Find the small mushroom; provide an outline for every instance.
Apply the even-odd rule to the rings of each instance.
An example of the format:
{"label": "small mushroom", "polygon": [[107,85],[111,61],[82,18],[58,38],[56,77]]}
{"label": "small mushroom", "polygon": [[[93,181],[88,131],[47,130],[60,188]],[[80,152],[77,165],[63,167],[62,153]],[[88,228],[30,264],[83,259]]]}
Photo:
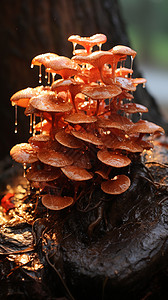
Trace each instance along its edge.
{"label": "small mushroom", "polygon": [[44,65],[47,63],[45,62],[51,61],[51,60],[56,58],[58,55],[54,53],[43,53],[45,54],[41,54],[36,56],[32,59],[31,64],[32,66],[35,65],[39,66],[43,64]]}
{"label": "small mushroom", "polygon": [[125,89],[129,91],[135,91],[136,89],[136,87],[133,83],[131,78],[116,77],[116,84],[123,89]]}
{"label": "small mushroom", "polygon": [[57,167],[63,167],[69,165],[71,165],[73,163],[73,159],[65,154],[54,150],[53,149],[43,148],[41,149],[40,149],[37,155],[39,160],[45,164],[52,165],[50,166]]}
{"label": "small mushroom", "polygon": [[106,181],[105,181],[101,184],[101,188],[105,193],[115,195],[124,193],[130,186],[131,183],[129,177],[128,177],[125,175],[117,175],[119,176],[115,176],[113,179]]}
{"label": "small mushroom", "polygon": [[114,55],[120,55],[118,56],[122,55],[125,56],[129,55],[127,56],[132,56],[134,59],[136,55],[136,51],[135,51],[129,47],[128,46],[118,45],[116,46],[114,46],[111,50]]}
{"label": "small mushroom", "polygon": [[93,177],[88,171],[83,168],[72,165],[70,166],[68,166],[61,168],[62,172],[70,179],[76,181],[82,181],[89,180]]}
{"label": "small mushroom", "polygon": [[72,132],[72,133],[75,137],[84,141],[98,146],[103,145],[103,144],[102,140],[92,133],[87,132],[73,131]]}
{"label": "small mushroom", "polygon": [[38,170],[34,170],[34,168],[32,168],[27,170],[26,177],[29,181],[45,182],[46,180],[46,182],[55,180],[59,178],[61,174],[60,169],[56,168],[52,168],[48,170],[44,169]]}
{"label": "small mushroom", "polygon": [[40,147],[41,148],[45,146],[46,142],[48,142],[50,140],[50,136],[49,135],[39,134],[37,135],[35,135],[29,138],[28,142],[30,143],[32,147],[38,147],[36,148]]}
{"label": "small mushroom", "polygon": [[47,208],[53,210],[61,210],[67,207],[68,207],[73,204],[74,201],[72,197],[63,196],[65,197],[58,196],[47,194],[42,196],[42,204]]}
{"label": "small mushroom", "polygon": [[132,126],[129,131],[130,134],[139,133],[146,133],[150,134],[157,133],[162,133],[162,134],[164,133],[164,129],[163,128],[159,126],[154,123],[150,122],[146,120],[140,120]]}
{"label": "small mushroom", "polygon": [[96,84],[98,85],[86,85],[81,88],[81,92],[87,96],[95,100],[104,100],[102,99],[112,98],[118,95],[122,92],[121,88],[118,86],[113,84],[109,85],[100,85]]}
{"label": "small mushroom", "polygon": [[11,98],[12,99],[10,99],[13,105],[17,105],[25,108],[27,107],[31,98],[40,94],[44,89],[44,87],[42,86],[38,86],[40,87],[32,88],[28,87],[28,88],[21,90],[15,93]]}
{"label": "small mushroom", "polygon": [[81,148],[83,145],[81,141],[80,141],[72,135],[66,132],[64,131],[66,130],[60,130],[60,131],[56,133],[55,137],[58,142],[62,145],[69,148],[76,149]]}
{"label": "small mushroom", "polygon": [[97,154],[98,159],[105,164],[113,167],[120,168],[128,166],[131,162],[131,161],[128,157],[121,154],[112,153],[107,150],[99,150]]}
{"label": "small mushroom", "polygon": [[10,151],[10,154],[12,157],[16,162],[24,164],[29,163],[33,163],[37,161],[38,161],[37,154],[36,150],[29,144],[27,143],[16,144]]}
{"label": "small mushroom", "polygon": [[148,112],[148,108],[142,105],[135,103],[125,103],[127,104],[123,104],[119,106],[119,109],[125,111],[123,112],[131,114],[134,113],[144,113]]}
{"label": "small mushroom", "polygon": [[98,122],[97,123],[99,127],[104,128],[116,128],[122,130],[126,132],[130,130],[134,124],[131,120],[125,117],[115,113],[112,113],[110,117],[108,118],[98,118]]}
{"label": "small mushroom", "polygon": [[101,47],[102,43],[103,44],[107,41],[107,37],[103,34],[96,34],[90,37],[81,37],[78,35],[71,35],[68,39],[68,41],[72,42],[74,46],[74,51],[75,49],[75,45],[78,44],[82,46],[86,49],[87,53],[90,53],[93,46],[96,45],[97,45]]}
{"label": "small mushroom", "polygon": [[128,74],[133,74],[133,70],[128,68],[122,67],[121,67],[115,70],[115,72],[116,76],[123,77],[128,77]]}
{"label": "small mushroom", "polygon": [[66,121],[73,124],[91,123],[93,123],[97,121],[97,117],[95,116],[91,116],[84,114],[86,113],[79,112],[81,113],[76,113],[69,115],[65,117],[65,121]]}
{"label": "small mushroom", "polygon": [[41,111],[50,112],[60,112],[62,113],[71,111],[72,109],[73,108],[71,103],[67,102],[60,103],[58,102],[54,92],[50,92],[52,91],[45,93],[40,95],[36,97],[34,97],[30,100],[30,104],[35,108]]}
{"label": "small mushroom", "polygon": [[57,74],[61,75],[64,79],[66,79],[72,76],[77,74],[80,70],[80,66],[74,61],[70,59],[67,57],[62,56],[58,56],[53,59],[46,62],[45,63],[45,67],[50,69]]}
{"label": "small mushroom", "polygon": [[118,149],[128,151],[134,153],[138,152],[142,152],[143,150],[142,145],[141,147],[140,141],[139,143],[137,139],[137,143],[134,139],[131,139],[127,138],[123,140],[119,140],[119,139],[113,137],[113,135],[107,135],[109,136],[105,136],[103,140],[104,144],[107,148],[110,148],[116,150]]}

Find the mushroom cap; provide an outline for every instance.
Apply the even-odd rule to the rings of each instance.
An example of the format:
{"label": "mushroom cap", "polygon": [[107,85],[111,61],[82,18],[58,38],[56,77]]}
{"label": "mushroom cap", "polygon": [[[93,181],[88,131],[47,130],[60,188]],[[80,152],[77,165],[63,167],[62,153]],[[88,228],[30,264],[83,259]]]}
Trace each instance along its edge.
{"label": "mushroom cap", "polygon": [[136,55],[136,51],[127,46],[119,45],[115,46],[111,49],[111,50],[114,55],[129,55],[133,57],[133,59]]}
{"label": "mushroom cap", "polygon": [[85,113],[79,112],[81,113],[76,113],[69,115],[65,117],[65,121],[66,121],[73,124],[91,123],[93,123],[97,121],[97,117],[93,116],[86,115]]}
{"label": "mushroom cap", "polygon": [[107,180],[108,178],[108,177],[107,173],[103,170],[98,170],[94,172],[102,177],[102,178]]}
{"label": "mushroom cap", "polygon": [[50,140],[50,136],[49,135],[39,134],[37,135],[31,136],[28,141],[31,145],[33,147],[44,147],[44,146],[46,143],[47,142]]}
{"label": "mushroom cap", "polygon": [[127,138],[123,140],[120,140],[116,137],[110,134],[110,135],[104,137],[103,139],[104,145],[108,148],[114,149],[117,150],[117,149],[124,150],[134,153],[138,152],[142,152],[143,150],[143,149],[140,142],[137,141],[137,142],[133,139],[129,139]]}
{"label": "mushroom cap", "polygon": [[99,152],[98,150],[97,156],[99,160],[107,165],[114,167],[119,168],[127,166],[131,163],[131,160],[127,157],[121,154],[111,153],[107,150],[100,150]]}
{"label": "mushroom cap", "polygon": [[63,153],[56,151],[52,149],[45,148],[41,148],[43,149],[40,149],[37,155],[39,160],[44,163],[50,165],[54,167],[63,167],[69,165],[71,165],[73,163],[73,159],[67,155]]}
{"label": "mushroom cap", "polygon": [[41,64],[45,65],[46,63],[46,62],[50,61],[58,56],[57,54],[53,53],[43,53],[45,54],[41,54],[36,56],[32,59],[31,65],[43,65]]}
{"label": "mushroom cap", "polygon": [[56,97],[54,92],[50,92],[44,93],[36,97],[34,97],[30,100],[30,104],[35,108],[41,111],[50,112],[67,112],[71,111],[73,107],[71,103],[67,102],[59,102]]}
{"label": "mushroom cap", "polygon": [[95,100],[101,100],[109,98],[112,98],[118,95],[122,92],[121,88],[118,86],[113,84],[109,85],[98,85],[98,83],[95,87],[95,85],[91,86],[92,85],[86,85],[81,88],[81,92],[87,96]]}
{"label": "mushroom cap", "polygon": [[101,188],[105,193],[109,194],[118,195],[116,194],[121,194],[127,190],[130,186],[131,183],[129,178],[125,175],[117,175],[119,176],[115,176],[113,179],[106,181],[105,181],[101,184]]}
{"label": "mushroom cap", "polygon": [[132,80],[131,78],[132,82],[135,86],[139,84],[144,84],[148,81],[144,78],[132,78]]}
{"label": "mushroom cap", "polygon": [[45,63],[45,67],[48,68],[53,69],[51,70],[58,74],[59,74],[66,78],[67,78],[78,73],[80,71],[80,67],[76,62],[72,60],[67,57],[62,56],[58,56],[51,60],[49,60]]}
{"label": "mushroom cap", "polygon": [[44,89],[44,87],[43,86],[39,86],[35,88],[31,88],[29,87],[25,89],[23,89],[19,91],[14,94],[13,95],[10,100],[12,103],[12,104],[20,106],[26,108],[28,105],[31,98],[41,93]]}
{"label": "mushroom cap", "polygon": [[72,134],[77,138],[90,143],[98,146],[103,145],[103,144],[102,140],[92,133],[76,131],[71,131]]}
{"label": "mushroom cap", "polygon": [[16,162],[24,164],[25,163],[33,163],[37,161],[38,161],[37,154],[36,150],[29,144],[27,143],[21,143],[16,145],[10,150],[10,154],[12,157]]}
{"label": "mushroom cap", "polygon": [[64,131],[66,130],[60,130],[60,131],[56,133],[55,138],[59,143],[66,147],[76,149],[81,148],[83,146],[82,142],[77,139],[77,138],[70,134],[66,132]]}
{"label": "mushroom cap", "polygon": [[68,42],[69,41],[73,43],[76,43],[83,46],[83,47],[90,46],[98,45],[103,44],[107,41],[107,37],[103,34],[95,34],[95,35],[88,37],[82,37],[78,35],[72,35],[68,38]]}
{"label": "mushroom cap", "polygon": [[82,181],[91,179],[93,177],[88,171],[83,168],[72,165],[70,166],[68,166],[61,168],[62,172],[70,179],[76,181]]}
{"label": "mushroom cap", "polygon": [[131,91],[135,91],[136,89],[136,87],[133,83],[131,78],[116,77],[115,80],[116,78],[116,84],[118,84],[121,88]]}
{"label": "mushroom cap", "polygon": [[66,196],[64,197],[58,196],[47,194],[42,196],[42,204],[47,208],[53,210],[60,210],[65,208],[73,204],[74,201],[72,197],[66,197]]}
{"label": "mushroom cap", "polygon": [[52,123],[47,120],[45,118],[43,121],[38,123],[35,125],[35,129],[36,131],[40,131],[42,128],[43,132],[45,132],[49,133],[51,129],[52,125],[50,124]]}
{"label": "mushroom cap", "polygon": [[108,51],[94,51],[94,52],[86,56],[87,55],[78,55],[73,57],[72,60],[73,60],[81,64],[81,63],[86,64],[88,63],[94,66],[95,67],[101,68],[104,64],[108,63],[112,63],[114,60],[114,56],[112,52]]}
{"label": "mushroom cap", "polygon": [[148,112],[148,108],[142,105],[135,103],[127,103],[122,105],[121,106],[120,104],[119,109],[122,110],[126,113],[131,113],[129,114],[136,113],[143,113]]}
{"label": "mushroom cap", "polygon": [[164,133],[164,129],[163,128],[159,126],[154,123],[150,122],[146,120],[140,120],[136,123],[134,123],[134,125],[130,128],[129,132],[130,134],[135,133],[146,133],[150,134],[158,132],[156,133]]}
{"label": "mushroom cap", "polygon": [[50,170],[41,169],[43,170],[35,170],[32,168],[33,169],[28,169],[26,174],[26,178],[30,181],[35,181],[39,182],[46,181],[46,182],[55,180],[60,177],[61,174],[60,169],[55,168],[51,168]]}
{"label": "mushroom cap", "polygon": [[117,76],[121,77],[119,76],[125,76],[129,74],[132,74],[133,72],[133,70],[128,68],[122,67],[118,68],[115,70],[116,77]]}
{"label": "mushroom cap", "polygon": [[112,113],[110,117],[108,118],[98,118],[98,122],[97,123],[99,127],[104,128],[108,128],[108,129],[112,128],[116,128],[122,130],[126,132],[130,130],[134,124],[131,120],[125,117],[115,113]]}

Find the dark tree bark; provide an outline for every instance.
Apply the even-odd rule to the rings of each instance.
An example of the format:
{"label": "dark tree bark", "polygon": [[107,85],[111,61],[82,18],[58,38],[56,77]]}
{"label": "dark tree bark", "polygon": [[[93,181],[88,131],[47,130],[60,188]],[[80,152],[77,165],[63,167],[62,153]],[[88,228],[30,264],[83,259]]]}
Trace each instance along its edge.
{"label": "dark tree bark", "polygon": [[[28,121],[22,111],[19,115],[18,122],[18,134],[14,135],[14,113],[9,100],[13,93],[29,86],[34,87],[38,85],[37,69],[30,69],[31,60],[35,55],[47,52],[53,52],[70,57],[72,52],[72,45],[66,39],[72,34],[78,34],[82,36],[89,36],[96,33],[103,33],[107,35],[108,41],[103,50],[108,49],[118,44],[129,45],[129,40],[121,14],[118,0],[63,0],[59,1],[51,0],[39,0],[35,1],[31,0],[1,0],[0,18],[1,22],[0,30],[1,42],[0,52],[1,62],[0,82],[1,84],[1,124],[0,129],[1,143],[0,152],[1,158],[9,153],[10,148],[15,144],[21,142],[26,142],[29,136],[28,129]],[[144,88],[137,88],[135,101],[146,105],[150,111],[145,117],[150,120],[162,126],[167,130],[166,124],[155,101]],[[139,74],[137,66],[135,64],[135,76]]]}

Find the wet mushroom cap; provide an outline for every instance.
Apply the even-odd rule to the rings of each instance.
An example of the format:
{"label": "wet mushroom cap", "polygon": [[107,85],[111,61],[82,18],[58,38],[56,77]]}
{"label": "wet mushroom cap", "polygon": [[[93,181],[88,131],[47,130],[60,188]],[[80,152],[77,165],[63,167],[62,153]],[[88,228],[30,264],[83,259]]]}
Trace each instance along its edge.
{"label": "wet mushroom cap", "polygon": [[36,150],[29,144],[27,143],[20,143],[22,144],[18,144],[11,148],[13,149],[10,150],[10,154],[12,157],[16,162],[24,164],[25,163],[33,163],[37,161],[38,161],[37,154]]}
{"label": "wet mushroom cap", "polygon": [[129,133],[148,133],[150,134],[158,132],[159,133],[164,133],[164,129],[163,128],[159,126],[154,123],[144,120],[140,120],[132,126],[129,131]]}
{"label": "wet mushroom cap", "polygon": [[115,46],[111,49],[111,50],[113,54],[118,55],[129,55],[133,57],[133,59],[136,55],[136,51],[127,46],[119,45]]}
{"label": "wet mushroom cap", "polygon": [[102,140],[92,133],[88,132],[72,131],[72,134],[77,138],[82,140],[86,142],[88,142],[92,144],[100,146],[100,145],[104,145],[103,144]]}
{"label": "wet mushroom cap", "polygon": [[121,194],[127,190],[130,186],[131,183],[129,177],[128,177],[125,175],[117,175],[119,176],[115,176],[113,179],[106,181],[105,181],[101,184],[101,188],[105,193],[109,194],[118,195],[116,194]]}
{"label": "wet mushroom cap", "polygon": [[81,64],[86,64],[88,63],[94,66],[94,67],[101,68],[104,64],[108,63],[112,63],[114,59],[114,56],[112,52],[108,51],[95,51],[90,54],[86,56],[85,54],[84,56],[80,55],[75,56],[71,59]]}
{"label": "wet mushroom cap", "polygon": [[72,197],[66,197],[66,196],[64,197],[58,196],[47,194],[42,196],[42,204],[47,208],[53,210],[60,210],[65,208],[68,207],[73,204],[74,201]]}
{"label": "wet mushroom cap", "polygon": [[120,105],[119,109],[124,111],[126,113],[131,113],[129,114],[136,113],[144,113],[148,112],[148,108],[142,105],[135,103],[125,103],[127,104]]}
{"label": "wet mushroom cap", "polygon": [[84,47],[87,45],[91,46],[98,45],[105,43],[107,41],[107,37],[103,34],[95,34],[95,35],[88,37],[82,37],[78,35],[71,35],[68,39],[68,41],[81,45]]}
{"label": "wet mushroom cap", "polygon": [[39,134],[37,135],[31,136],[28,141],[32,146],[33,148],[33,146],[36,147],[43,147],[46,143],[47,142],[50,140],[50,136],[49,135]]}
{"label": "wet mushroom cap", "polygon": [[45,164],[52,165],[50,166],[57,167],[63,167],[67,165],[71,165],[73,163],[73,159],[65,154],[54,150],[53,149],[43,148],[44,149],[40,149],[37,155],[39,160]]}
{"label": "wet mushroom cap", "polygon": [[44,90],[44,88],[43,86],[39,86],[35,88],[31,88],[29,87],[25,89],[21,90],[17,92],[12,96],[10,100],[12,103],[12,104],[20,106],[26,108],[28,105],[31,98],[39,94]]}
{"label": "wet mushroom cap", "polygon": [[136,87],[133,83],[131,79],[131,78],[116,77],[116,84],[118,84],[118,86],[129,91],[135,91],[136,89]]}
{"label": "wet mushroom cap", "polygon": [[98,122],[97,123],[99,127],[104,128],[117,128],[126,132],[131,129],[134,124],[131,120],[125,117],[115,113],[112,113],[110,117],[108,118],[98,118]]}
{"label": "wet mushroom cap", "polygon": [[90,116],[83,113],[75,113],[70,115],[69,115],[65,117],[65,121],[66,121],[73,124],[91,123],[93,123],[97,121],[97,117],[95,116]]}
{"label": "wet mushroom cap", "polygon": [[105,164],[116,168],[120,168],[128,166],[131,162],[131,160],[127,157],[121,154],[112,153],[107,150],[99,150],[97,154],[98,159]]}
{"label": "wet mushroom cap", "polygon": [[50,62],[50,60],[45,63],[45,67],[48,68],[53,69],[51,70],[56,72],[55,73],[59,74],[63,74],[67,79],[70,76],[77,74],[80,70],[80,66],[74,61],[70,59],[67,57],[61,56],[57,56],[57,57],[53,59]]}
{"label": "wet mushroom cap", "polygon": [[29,169],[26,174],[26,178],[30,181],[35,181],[39,182],[46,181],[46,182],[55,180],[59,178],[61,174],[60,170],[56,168],[54,168],[50,170],[43,170],[45,169],[39,170]]}
{"label": "wet mushroom cap", "polygon": [[30,104],[35,108],[41,111],[50,112],[67,112],[71,111],[73,107],[71,103],[67,102],[60,103],[58,102],[54,92],[47,92],[49,93],[42,94],[36,97],[34,97],[30,100]]}
{"label": "wet mushroom cap", "polygon": [[82,181],[89,180],[93,177],[88,171],[83,168],[78,167],[73,165],[69,166],[68,166],[61,168],[62,172],[70,179],[76,181]]}
{"label": "wet mushroom cap", "polygon": [[95,100],[101,100],[109,98],[112,98],[118,95],[122,92],[122,89],[118,86],[113,84],[111,85],[104,86],[98,85],[94,86],[88,85],[84,86],[81,90],[82,93],[91,98]]}
{"label": "wet mushroom cap", "polygon": [[41,64],[45,65],[46,62],[51,60],[57,57],[58,55],[54,53],[43,53],[45,54],[41,54],[36,56],[32,59],[31,65],[41,65]]}
{"label": "wet mushroom cap", "polygon": [[80,141],[72,135],[68,133],[65,132],[65,130],[60,130],[60,131],[56,133],[55,138],[59,143],[66,147],[71,148],[78,149],[76,148],[81,148],[83,145],[81,141]]}

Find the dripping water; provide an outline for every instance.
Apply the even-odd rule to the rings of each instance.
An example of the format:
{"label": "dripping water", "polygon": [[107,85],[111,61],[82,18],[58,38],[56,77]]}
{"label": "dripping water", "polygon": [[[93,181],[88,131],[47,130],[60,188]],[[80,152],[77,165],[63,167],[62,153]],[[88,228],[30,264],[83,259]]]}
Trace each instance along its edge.
{"label": "dripping water", "polygon": [[35,67],[34,66],[34,64],[31,64],[31,68]]}
{"label": "dripping water", "polygon": [[139,119],[142,120],[142,112],[140,112],[139,115]]}
{"label": "dripping water", "polygon": [[47,82],[50,86],[50,72],[48,72],[48,78]]}
{"label": "dripping water", "polygon": [[103,44],[98,44],[100,45],[97,45],[99,49],[99,51],[101,51],[102,45]]}
{"label": "dripping water", "polygon": [[32,134],[33,123],[32,120],[32,114],[30,114],[30,122],[29,129],[29,133]]}
{"label": "dripping water", "polygon": [[27,164],[25,163],[23,163],[23,167],[24,171],[23,177],[26,177],[26,172]]}
{"label": "dripping water", "polygon": [[17,105],[15,105],[15,131],[13,132],[17,133],[17,124],[18,126],[17,119]]}
{"label": "dripping water", "polygon": [[36,114],[34,114],[33,117],[33,137],[36,133],[35,127],[36,125]]}
{"label": "dripping water", "polygon": [[41,113],[40,118],[41,125],[40,132],[41,134],[43,131],[43,122],[42,124],[43,120],[43,115]]}
{"label": "dripping water", "polygon": [[144,81],[143,86],[144,89],[146,87],[146,83]]}
{"label": "dripping water", "polygon": [[[130,69],[133,70],[133,61],[134,59],[132,55],[131,58],[131,64]],[[130,74],[130,79],[132,76],[132,74]]]}
{"label": "dripping water", "polygon": [[39,83],[43,82],[42,81],[41,79],[42,75],[41,69],[41,65],[39,65]]}
{"label": "dripping water", "polygon": [[76,49],[76,47],[77,43],[75,42],[73,42],[73,53]]}

